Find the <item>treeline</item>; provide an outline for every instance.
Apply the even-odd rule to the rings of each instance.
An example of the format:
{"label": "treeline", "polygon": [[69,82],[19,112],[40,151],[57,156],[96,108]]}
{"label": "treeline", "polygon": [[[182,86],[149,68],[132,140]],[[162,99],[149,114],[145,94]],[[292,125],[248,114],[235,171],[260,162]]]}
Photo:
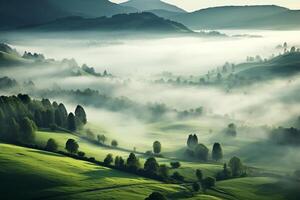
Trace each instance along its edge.
{"label": "treeline", "polygon": [[296,128],[290,127],[292,128],[288,128],[278,127],[280,128],[273,129],[271,132],[270,136],[271,140],[278,144],[283,145],[290,145],[299,146],[300,144],[300,130]]}
{"label": "treeline", "polygon": [[28,94],[19,94],[16,96],[0,96],[0,139],[1,139],[7,142],[18,143],[24,143],[33,142],[35,137],[35,132],[38,128],[57,129],[65,129],[71,131],[75,131],[80,128],[87,123],[87,119],[86,114],[83,108],[79,105],[76,107],[75,114],[71,113],[68,113],[66,108],[65,108],[64,104],[55,102],[51,103],[49,99],[35,100],[31,99]]}

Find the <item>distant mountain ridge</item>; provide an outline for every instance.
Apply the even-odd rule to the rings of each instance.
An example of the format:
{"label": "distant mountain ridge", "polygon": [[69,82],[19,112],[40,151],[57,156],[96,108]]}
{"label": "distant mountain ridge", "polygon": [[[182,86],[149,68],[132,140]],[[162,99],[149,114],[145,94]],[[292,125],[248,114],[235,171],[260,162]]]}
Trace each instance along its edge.
{"label": "distant mountain ridge", "polygon": [[141,13],[120,14],[110,17],[90,18],[86,18],[78,16],[62,18],[46,23],[38,25],[28,26],[23,27],[19,30],[40,31],[116,31],[155,32],[181,33],[192,33],[192,31],[183,25],[179,23],[159,17],[152,13],[146,12]]}
{"label": "distant mountain ridge", "polygon": [[181,13],[185,13],[187,12],[183,9],[171,4],[169,4],[160,0],[130,0],[125,2],[120,4],[120,5],[125,6],[133,7],[137,9],[142,11],[159,10],[163,10],[171,12]]}
{"label": "distant mountain ridge", "polygon": [[267,5],[263,6],[233,6],[215,7],[211,8],[203,9],[190,13],[185,13],[174,16],[170,16],[169,18],[184,24],[194,29],[261,29],[283,29],[300,28],[300,11],[294,10],[290,10],[286,8],[273,5]]}
{"label": "distant mountain ridge", "polygon": [[45,23],[59,18],[71,16],[96,17],[107,16],[111,16],[116,14],[125,13],[137,12],[138,10],[134,8],[126,7],[111,2],[107,0],[25,0],[0,0],[0,29],[7,29],[14,28],[20,26],[36,24]]}

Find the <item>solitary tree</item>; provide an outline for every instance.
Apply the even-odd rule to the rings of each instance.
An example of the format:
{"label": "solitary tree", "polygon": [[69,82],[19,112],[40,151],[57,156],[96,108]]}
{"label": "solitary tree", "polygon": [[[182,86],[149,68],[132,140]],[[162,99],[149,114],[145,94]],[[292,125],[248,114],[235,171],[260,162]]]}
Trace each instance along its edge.
{"label": "solitary tree", "polygon": [[68,139],[68,142],[67,140],[65,148],[68,152],[73,153],[77,153],[79,148],[79,146],[77,142],[73,139]]}
{"label": "solitary tree", "polygon": [[45,149],[49,151],[54,151],[52,152],[57,151],[58,147],[58,145],[56,141],[54,139],[50,138],[47,142]]}
{"label": "solitary tree", "polygon": [[97,135],[97,138],[98,142],[104,144],[106,140],[106,139],[105,135]]}
{"label": "solitary tree", "polygon": [[204,181],[200,182],[202,183],[202,186],[204,189],[208,189],[216,185],[215,184],[216,181],[214,177],[208,177],[202,180]]}
{"label": "solitary tree", "polygon": [[133,170],[137,170],[139,168],[140,164],[138,159],[135,155],[134,153],[130,153],[129,158],[128,156],[127,162],[126,164],[129,169]]}
{"label": "solitary tree", "polygon": [[238,177],[242,175],[243,170],[243,166],[241,160],[237,157],[233,157],[229,162],[229,166],[231,170],[231,172],[234,177]]}
{"label": "solitary tree", "polygon": [[176,169],[180,167],[181,166],[180,162],[176,161],[177,162],[171,162],[170,164],[173,169]]}
{"label": "solitary tree", "polygon": [[153,151],[155,154],[159,154],[161,151],[161,143],[159,141],[155,141],[153,144]]}
{"label": "solitary tree", "polygon": [[149,173],[152,174],[153,174],[157,173],[159,166],[159,165],[156,160],[155,158],[151,157],[152,158],[148,158],[145,163],[144,166],[144,170]]}
{"label": "solitary tree", "polygon": [[232,123],[228,125],[226,132],[227,135],[234,137],[237,135],[236,126],[234,123]]}
{"label": "solitary tree", "polygon": [[71,131],[76,131],[77,127],[76,129],[76,124],[75,117],[73,113],[70,113],[68,116],[68,120],[67,118],[68,124],[68,129]]}
{"label": "solitary tree", "polygon": [[116,140],[112,140],[111,145],[111,146],[116,147],[118,146],[118,142]]}
{"label": "solitary tree", "polygon": [[196,172],[196,176],[199,181],[202,181],[203,179],[203,175],[202,170],[197,169]]}
{"label": "solitary tree", "polygon": [[192,135],[193,134],[190,134],[187,141],[187,146],[192,149],[198,144],[198,138],[196,134]]}
{"label": "solitary tree", "polygon": [[112,154],[108,154],[104,160],[104,164],[106,165],[110,165],[113,161],[113,157]]}
{"label": "solitary tree", "polygon": [[222,148],[220,144],[221,143],[214,143],[212,151],[212,159],[216,161],[218,161],[222,159],[223,157],[223,153]]}
{"label": "solitary tree", "polygon": [[27,117],[23,118],[20,124],[21,136],[22,141],[26,142],[30,142],[34,141],[35,137],[35,132],[37,128],[36,127],[35,123]]}
{"label": "solitary tree", "polygon": [[86,124],[87,122],[86,114],[85,111],[82,106],[78,105],[75,110],[75,116],[79,119],[82,124]]}

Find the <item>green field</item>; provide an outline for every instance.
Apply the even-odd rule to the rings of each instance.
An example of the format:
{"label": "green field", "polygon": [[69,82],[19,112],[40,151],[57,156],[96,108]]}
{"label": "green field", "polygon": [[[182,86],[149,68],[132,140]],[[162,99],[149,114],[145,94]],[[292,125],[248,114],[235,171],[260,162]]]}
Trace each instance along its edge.
{"label": "green field", "polygon": [[100,195],[102,199],[117,199],[121,196],[125,199],[143,199],[153,191],[159,191],[165,194],[182,192],[186,190],[185,188],[177,185],[165,184],[133,175],[102,167],[86,162],[80,161],[52,153],[4,144],[0,144],[0,173],[1,181],[6,183],[1,185],[0,191],[2,199],[99,199]]}

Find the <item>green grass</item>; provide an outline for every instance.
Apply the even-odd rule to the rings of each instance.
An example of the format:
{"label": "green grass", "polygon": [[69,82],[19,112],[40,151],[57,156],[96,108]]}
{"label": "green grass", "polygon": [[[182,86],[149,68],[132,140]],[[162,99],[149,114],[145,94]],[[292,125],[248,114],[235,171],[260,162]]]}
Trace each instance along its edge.
{"label": "green grass", "polygon": [[249,200],[295,200],[299,199],[300,195],[299,187],[300,183],[298,182],[294,182],[290,180],[286,179],[285,180],[276,178],[268,177],[245,177],[247,178],[230,179],[232,180],[221,181],[217,183],[217,190],[222,191],[218,193],[211,191],[207,193],[225,198],[236,200],[236,199]]}
{"label": "green grass", "polygon": [[[49,138],[54,138],[58,142],[60,150],[64,150],[65,145],[66,141],[70,138],[75,139],[79,144],[80,150],[85,152],[87,157],[94,157],[98,160],[103,161],[107,154],[111,153],[114,156],[121,156],[126,160],[129,154],[130,153],[121,150],[104,147],[96,145],[91,143],[86,140],[74,135],[67,133],[45,132],[37,132],[37,143],[42,146],[44,146]],[[222,169],[222,164],[214,163],[208,164],[210,163],[190,162],[186,162],[180,161],[182,166],[178,169],[170,170],[170,173],[177,171],[185,176],[186,180],[191,181],[195,181],[196,179],[195,173],[196,169],[201,169],[205,176],[213,176]],[[156,158],[160,164],[165,164],[169,165],[170,162],[174,161],[173,159],[165,158]],[[137,154],[140,159],[142,166],[147,157]]]}
{"label": "green grass", "polygon": [[186,191],[186,189],[178,185],[166,184],[152,180],[139,177],[135,175],[129,174],[77,160],[56,154],[46,152],[32,149],[5,144],[0,144],[0,179],[2,184],[0,188],[1,198],[6,199],[101,199],[125,199],[132,200],[143,199],[153,191],[159,191],[167,195]]}

